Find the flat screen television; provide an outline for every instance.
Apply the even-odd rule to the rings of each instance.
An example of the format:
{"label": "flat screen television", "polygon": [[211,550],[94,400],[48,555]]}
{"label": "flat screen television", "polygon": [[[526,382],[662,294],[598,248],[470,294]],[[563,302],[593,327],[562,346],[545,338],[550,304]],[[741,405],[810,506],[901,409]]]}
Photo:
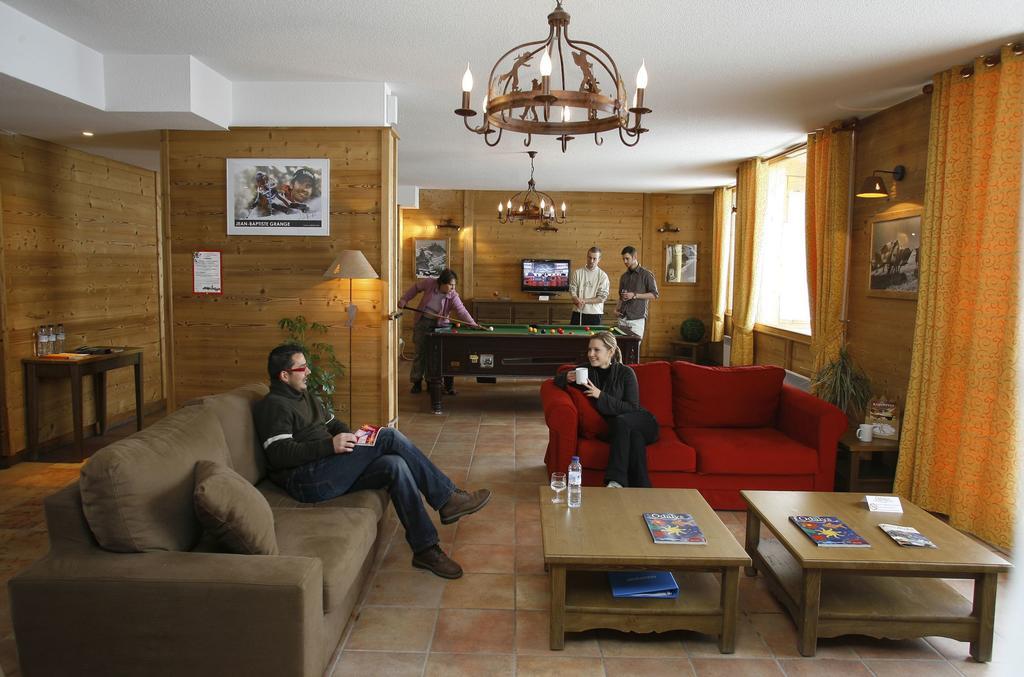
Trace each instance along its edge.
{"label": "flat screen television", "polygon": [[567,292],[569,288],[570,259],[522,259],[522,291],[530,293],[545,294],[561,292]]}

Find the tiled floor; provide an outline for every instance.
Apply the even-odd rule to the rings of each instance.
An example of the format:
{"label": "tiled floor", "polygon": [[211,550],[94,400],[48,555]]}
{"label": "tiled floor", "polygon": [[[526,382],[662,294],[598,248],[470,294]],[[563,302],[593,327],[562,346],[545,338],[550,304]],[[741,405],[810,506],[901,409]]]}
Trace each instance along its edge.
{"label": "tiled floor", "polygon": [[[741,577],[736,654],[719,655],[715,639],[690,632],[639,635],[607,631],[568,634],[564,652],[552,652],[547,648],[548,593],[541,552],[536,486],[547,481],[543,458],[547,435],[534,380],[480,384],[458,381],[459,395],[445,399],[445,416],[431,415],[428,395],[409,395],[403,382],[399,427],[457,482],[469,488],[488,486],[496,493],[490,505],[478,514],[439,529],[443,545],[463,566],[466,573],[460,580],[446,581],[410,565],[411,556],[392,510],[385,525],[391,537],[349,630],[336,652],[329,674],[342,676],[575,675],[810,676],[814,675],[879,676],[1014,674],[1008,665],[999,663],[1012,633],[1020,630],[1005,617],[1005,605],[998,607],[995,662],[976,665],[968,656],[968,644],[940,638],[896,642],[853,637],[819,641],[817,658],[798,657],[794,625],[757,578]],[[46,552],[46,539],[40,499],[75,478],[79,464],[24,463],[0,472],[0,582]],[[8,677],[18,675],[5,584],[0,593],[0,665]],[[745,514],[721,511],[720,516],[742,543]],[[968,600],[972,594],[971,583],[951,582]],[[113,434],[131,433],[128,425]],[[999,596],[1005,600],[1005,580]]]}

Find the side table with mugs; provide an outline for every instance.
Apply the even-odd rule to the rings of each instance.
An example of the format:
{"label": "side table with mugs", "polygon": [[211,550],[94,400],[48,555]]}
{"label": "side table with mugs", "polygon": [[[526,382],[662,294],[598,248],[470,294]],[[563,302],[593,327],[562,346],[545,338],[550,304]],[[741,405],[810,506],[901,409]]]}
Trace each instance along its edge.
{"label": "side table with mugs", "polygon": [[871,424],[861,424],[847,430],[839,440],[836,467],[836,491],[887,493],[891,491],[894,478],[899,446],[898,440],[876,437]]}

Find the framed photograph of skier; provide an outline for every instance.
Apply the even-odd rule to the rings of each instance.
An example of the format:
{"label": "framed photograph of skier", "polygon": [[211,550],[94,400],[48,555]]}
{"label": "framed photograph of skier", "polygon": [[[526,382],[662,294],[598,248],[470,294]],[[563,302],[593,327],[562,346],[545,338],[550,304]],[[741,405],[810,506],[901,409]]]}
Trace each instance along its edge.
{"label": "framed photograph of skier", "polygon": [[232,159],[227,160],[227,235],[320,236],[329,236],[329,159]]}
{"label": "framed photograph of skier", "polygon": [[419,278],[437,277],[448,266],[450,243],[448,239],[414,239],[414,246],[415,276]]}

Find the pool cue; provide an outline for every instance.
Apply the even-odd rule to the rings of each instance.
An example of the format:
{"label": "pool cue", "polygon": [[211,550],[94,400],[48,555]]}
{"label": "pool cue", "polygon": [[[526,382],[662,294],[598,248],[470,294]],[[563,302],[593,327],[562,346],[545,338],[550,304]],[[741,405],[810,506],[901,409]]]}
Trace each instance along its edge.
{"label": "pool cue", "polygon": [[[471,324],[467,322],[459,320],[452,320],[451,317],[445,317],[434,313],[409,306],[406,306],[400,310],[405,310],[407,309],[420,314],[433,318],[450,322],[460,322],[466,324]],[[474,321],[475,322],[471,326],[484,330],[490,331]]]}

